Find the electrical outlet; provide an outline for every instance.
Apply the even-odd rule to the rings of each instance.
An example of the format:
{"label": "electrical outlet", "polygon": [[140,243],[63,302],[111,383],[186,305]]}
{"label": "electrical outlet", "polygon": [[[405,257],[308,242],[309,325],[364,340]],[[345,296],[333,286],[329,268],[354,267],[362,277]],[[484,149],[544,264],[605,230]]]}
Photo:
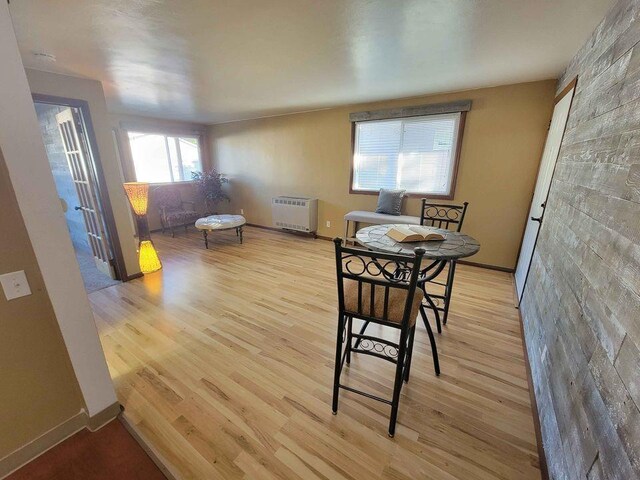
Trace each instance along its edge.
{"label": "electrical outlet", "polygon": [[7,299],[10,300],[32,294],[24,271],[17,271],[1,275],[0,276],[0,283]]}
{"label": "electrical outlet", "polygon": [[331,223],[330,221],[326,221],[326,227],[329,228],[331,227]]}
{"label": "electrical outlet", "polygon": [[240,210],[240,214],[243,215],[244,215],[244,209],[241,208]]}

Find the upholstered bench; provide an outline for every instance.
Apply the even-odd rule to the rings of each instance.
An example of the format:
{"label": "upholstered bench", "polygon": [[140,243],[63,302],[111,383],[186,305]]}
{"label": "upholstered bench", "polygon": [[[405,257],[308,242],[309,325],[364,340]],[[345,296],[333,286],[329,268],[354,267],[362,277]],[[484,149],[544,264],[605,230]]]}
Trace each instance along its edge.
{"label": "upholstered bench", "polygon": [[[394,215],[364,211],[353,211],[348,213],[344,216],[345,224],[345,239],[347,239],[354,242],[355,233],[357,232],[359,223],[374,224],[409,224],[420,225],[420,217],[405,215]],[[350,238],[349,231],[350,222],[353,222],[353,237]]]}

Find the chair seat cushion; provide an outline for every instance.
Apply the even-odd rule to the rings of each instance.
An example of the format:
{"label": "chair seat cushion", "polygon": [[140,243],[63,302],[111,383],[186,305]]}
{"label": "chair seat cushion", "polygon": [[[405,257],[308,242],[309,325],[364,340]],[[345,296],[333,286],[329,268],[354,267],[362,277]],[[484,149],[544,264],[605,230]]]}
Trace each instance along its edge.
{"label": "chair seat cushion", "polygon": [[345,220],[372,224],[409,224],[420,225],[420,217],[405,215],[394,215],[384,214],[366,211],[353,211],[346,214],[344,218]]}
{"label": "chair seat cushion", "polygon": [[[385,287],[380,285],[373,285],[362,281],[361,314],[383,320],[384,312],[384,305]],[[407,295],[408,291],[398,288],[389,288],[389,298],[387,316],[387,321],[399,324],[402,322]],[[354,280],[344,278],[344,294],[345,310],[354,317],[358,317],[358,282]],[[409,325],[412,326],[415,324],[419,308],[423,299],[423,292],[418,288],[416,288],[409,320]],[[374,286],[374,300],[373,311],[371,311],[371,287]]]}

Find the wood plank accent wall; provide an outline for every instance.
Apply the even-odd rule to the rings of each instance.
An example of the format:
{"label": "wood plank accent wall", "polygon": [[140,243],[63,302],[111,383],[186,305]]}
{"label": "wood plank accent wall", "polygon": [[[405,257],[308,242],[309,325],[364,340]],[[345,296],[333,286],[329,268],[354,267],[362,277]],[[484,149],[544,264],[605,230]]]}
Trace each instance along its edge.
{"label": "wood plank accent wall", "polygon": [[528,351],[541,423],[543,441],[551,478],[564,479],[640,478],[640,43],[640,2],[636,0],[619,0],[568,66],[558,85],[558,92],[577,75],[577,88],[551,189],[544,220],[521,307]]}

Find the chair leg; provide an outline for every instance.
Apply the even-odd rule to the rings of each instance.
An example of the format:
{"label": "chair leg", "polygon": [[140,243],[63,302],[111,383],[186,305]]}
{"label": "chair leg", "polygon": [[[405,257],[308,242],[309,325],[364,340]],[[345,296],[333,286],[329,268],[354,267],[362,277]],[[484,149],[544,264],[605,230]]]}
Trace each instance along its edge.
{"label": "chair leg", "polygon": [[170,229],[172,238],[175,238],[175,234],[173,225],[171,223],[170,225]]}
{"label": "chair leg", "polygon": [[422,285],[422,288],[424,293],[424,297],[428,304],[432,311],[433,310],[436,321],[437,330],[439,334],[442,333],[442,329],[441,324],[439,311],[438,311],[437,307],[429,295],[427,294],[426,289],[426,285]]}
{"label": "chair leg", "polygon": [[[366,329],[369,324],[369,321],[365,321],[362,326],[359,332],[359,335],[363,335]],[[358,338],[353,348],[358,348],[360,344],[361,340],[362,339]]]}
{"label": "chair leg", "polygon": [[431,328],[425,311],[422,305],[420,308],[420,313],[426,328],[429,338],[431,346],[435,372],[438,377],[440,375],[440,371],[438,355],[437,348],[433,332]]}
{"label": "chair leg", "polygon": [[451,261],[449,265],[449,270],[447,280],[447,284],[445,292],[444,308],[443,317],[443,324],[446,325],[447,323],[448,314],[450,303],[453,286],[456,264],[458,262]]}
{"label": "chair leg", "polygon": [[332,408],[332,414],[337,414],[338,407],[339,385],[341,369],[342,365],[341,364],[343,336],[344,322],[344,314],[339,313],[337,334],[336,343],[335,368],[334,373],[333,395]]}
{"label": "chair leg", "polygon": [[411,365],[412,359],[412,354],[414,342],[415,334],[415,330],[416,326],[414,324],[410,331],[409,336],[409,342],[407,356],[407,362],[406,366],[404,370],[404,374],[403,378],[405,383],[408,383],[409,379]]}
{"label": "chair leg", "polygon": [[351,359],[352,341],[352,327],[353,317],[349,316],[348,318],[347,325],[347,343],[346,347],[347,351],[346,356],[346,364],[350,364]]}
{"label": "chair leg", "polygon": [[395,431],[401,390],[403,383],[403,372],[406,359],[405,357],[406,353],[408,328],[404,327],[401,331],[398,356],[397,357],[397,362],[392,401],[392,405],[388,433],[389,437],[394,437]]}

